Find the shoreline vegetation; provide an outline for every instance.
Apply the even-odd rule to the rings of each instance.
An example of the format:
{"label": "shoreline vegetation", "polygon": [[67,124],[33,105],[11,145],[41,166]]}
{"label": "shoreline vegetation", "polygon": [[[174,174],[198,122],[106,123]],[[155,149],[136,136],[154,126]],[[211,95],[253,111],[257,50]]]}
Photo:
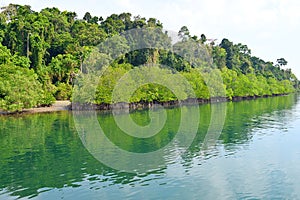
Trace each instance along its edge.
{"label": "shoreline vegetation", "polygon": [[[299,80],[287,66],[288,62],[283,58],[279,58],[273,63],[252,55],[251,49],[245,44],[235,43],[224,37],[218,44],[216,39],[210,39],[204,34],[193,36],[185,25],[177,32],[178,40],[173,40],[163,28],[163,24],[157,18],[146,18],[139,16],[134,16],[130,13],[112,14],[105,19],[100,16],[93,16],[87,11],[81,20],[75,12],[61,11],[57,8],[45,8],[38,12],[32,10],[29,5],[10,4],[0,10],[0,113],[21,113],[49,112],[68,108],[63,106],[56,106],[61,101],[72,101],[75,109],[87,105],[103,110],[111,109],[112,98],[116,84],[122,79],[131,89],[137,86],[129,99],[125,99],[124,94],[128,94],[128,88],[121,88],[117,93],[120,102],[129,102],[116,104],[116,107],[143,108],[151,106],[154,102],[164,105],[177,105],[179,100],[185,103],[206,103],[218,101],[251,99],[260,97],[275,96],[292,93],[299,91]],[[172,86],[174,91],[162,84],[148,83],[154,77],[158,77],[168,86]],[[89,71],[97,71],[102,77],[92,77]],[[133,50],[142,44],[148,48]],[[136,35],[126,35],[128,32]],[[133,71],[138,74],[128,74]],[[159,68],[166,65],[168,68]]]}
{"label": "shoreline vegetation", "polygon": [[45,107],[39,107],[27,109],[20,111],[15,111],[13,112],[0,110],[0,116],[11,115],[33,114],[40,113],[50,113],[64,111],[73,111],[71,110],[80,111],[87,111],[91,110],[102,111],[112,111],[112,109],[118,110],[123,111],[121,110],[129,109],[130,111],[147,109],[155,107],[157,105],[167,108],[188,105],[200,105],[213,103],[232,102],[237,102],[242,101],[253,100],[263,98],[269,98],[281,96],[290,95],[291,94],[276,94],[274,95],[254,96],[238,97],[234,97],[231,99],[224,97],[215,98],[207,99],[188,99],[181,101],[175,100],[177,101],[161,102],[150,102],[128,103],[122,103],[108,104],[104,103],[100,104],[81,104],[77,103],[73,104],[69,101],[56,101],[53,105]]}
{"label": "shoreline vegetation", "polygon": [[58,112],[61,111],[71,110],[71,102],[69,101],[56,101],[56,102],[51,105],[52,106],[42,107],[38,107],[34,108],[24,109],[20,111],[5,111],[0,109],[0,116],[3,115],[12,115],[27,114],[44,113]]}
{"label": "shoreline vegetation", "polygon": [[82,104],[76,103],[71,105],[70,110],[82,111],[91,110],[103,111],[118,110],[125,110],[123,109],[135,110],[146,109],[156,107],[154,106],[159,105],[165,108],[172,107],[182,106],[187,105],[198,105],[214,103],[231,102],[236,102],[248,100],[253,100],[261,98],[268,98],[288,95],[290,94],[275,94],[275,95],[253,96],[238,97],[234,97],[231,99],[224,97],[216,97],[209,99],[202,99],[192,98],[179,101],[177,100],[165,102],[149,102],[127,103],[123,102],[112,104],[103,103],[101,104]]}

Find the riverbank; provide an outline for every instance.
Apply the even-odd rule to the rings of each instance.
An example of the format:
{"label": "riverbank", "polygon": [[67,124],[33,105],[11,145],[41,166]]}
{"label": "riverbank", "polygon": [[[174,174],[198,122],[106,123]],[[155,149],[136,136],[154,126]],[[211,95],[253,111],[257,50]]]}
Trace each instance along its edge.
{"label": "riverbank", "polygon": [[99,104],[88,104],[72,103],[72,109],[80,111],[81,110],[113,110],[120,110],[125,109],[134,110],[151,108],[156,106],[159,105],[163,107],[171,107],[185,105],[202,104],[215,103],[232,101],[234,102],[248,100],[252,100],[260,98],[265,98],[288,95],[286,94],[276,94],[272,95],[256,96],[238,97],[234,97],[231,99],[224,97],[216,97],[208,99],[191,98],[184,100],[180,101],[176,100],[174,101],[160,102],[155,101],[153,102],[146,102],[130,103],[120,102],[122,103],[110,104],[105,103]]}
{"label": "riverbank", "polygon": [[17,112],[12,112],[4,111],[0,110],[0,115],[8,115],[21,114],[25,114],[42,113],[46,113],[62,111],[67,110],[71,110],[71,105],[72,105],[70,101],[56,101],[54,104],[48,107],[41,107],[26,109],[21,110],[23,111]]}
{"label": "riverbank", "polygon": [[81,104],[77,103],[73,104],[68,100],[64,101],[57,101],[52,105],[48,107],[39,107],[35,108],[25,109],[19,112],[12,112],[4,111],[0,110],[0,115],[28,114],[39,113],[48,113],[61,111],[72,110],[104,110],[106,111],[115,109],[120,110],[124,109],[135,110],[151,108],[159,105],[163,107],[171,107],[183,105],[203,104],[223,102],[232,101],[236,102],[237,101],[252,100],[260,98],[265,98],[288,95],[286,94],[275,94],[273,95],[256,96],[240,97],[234,97],[230,99],[223,97],[219,97],[208,99],[189,99],[181,101],[155,102],[148,102],[128,103],[124,103],[108,104],[104,103],[100,104]]}

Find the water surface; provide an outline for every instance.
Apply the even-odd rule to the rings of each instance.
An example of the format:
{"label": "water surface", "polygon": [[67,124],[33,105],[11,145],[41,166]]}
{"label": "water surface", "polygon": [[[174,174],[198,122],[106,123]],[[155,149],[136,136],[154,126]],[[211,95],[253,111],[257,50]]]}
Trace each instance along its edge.
{"label": "water surface", "polygon": [[[72,113],[68,112],[14,116],[0,116],[0,199],[138,199],[300,199],[300,106],[297,95],[286,96],[248,101],[226,103],[226,117],[222,132],[215,144],[204,149],[202,145],[211,121],[211,111],[217,104],[199,106],[200,117],[198,131],[188,151],[178,156],[178,146],[171,146],[163,157],[163,166],[152,169],[145,173],[132,173],[122,172],[100,162],[86,149],[76,129]],[[178,108],[166,109],[168,119],[160,133],[147,140],[135,139],[122,134],[115,123],[113,116],[109,113],[98,113],[97,117],[110,140],[124,150],[130,152],[144,153],[154,151],[165,146],[175,137],[182,110]],[[149,111],[135,111],[130,114],[131,118],[139,125],[146,125],[150,122]],[[126,164],[126,160],[119,159],[117,162]],[[194,107],[186,107],[187,111]],[[188,120],[193,120],[192,114]]]}

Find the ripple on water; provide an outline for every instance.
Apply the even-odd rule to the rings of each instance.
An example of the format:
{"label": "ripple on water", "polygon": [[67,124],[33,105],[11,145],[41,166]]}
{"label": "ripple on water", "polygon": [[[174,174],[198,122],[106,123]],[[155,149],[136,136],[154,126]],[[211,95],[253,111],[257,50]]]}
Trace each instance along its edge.
{"label": "ripple on water", "polygon": [[[142,174],[121,172],[113,169],[95,159],[84,147],[74,127],[72,116],[68,113],[36,115],[19,118],[0,118],[0,155],[0,199],[30,198],[37,199],[158,199],[299,199],[300,161],[300,126],[300,104],[291,97],[279,97],[266,100],[262,99],[248,102],[228,103],[227,116],[222,134],[213,146],[204,149],[202,144],[209,121],[205,118],[201,117],[200,129],[192,146],[184,154],[180,147],[175,145],[165,149],[163,158],[164,164]],[[102,123],[114,132],[112,124],[113,120],[111,115],[100,115]],[[200,111],[201,116],[209,116],[210,105],[202,105]],[[124,147],[132,147],[132,140],[123,138]],[[134,119],[145,118],[144,112],[138,112]],[[176,109],[170,109],[166,112],[177,115]],[[156,138],[157,145],[166,138]],[[168,122],[167,126],[172,130],[173,124]],[[114,159],[118,162],[122,162],[122,159]],[[145,148],[153,145],[148,143]]]}

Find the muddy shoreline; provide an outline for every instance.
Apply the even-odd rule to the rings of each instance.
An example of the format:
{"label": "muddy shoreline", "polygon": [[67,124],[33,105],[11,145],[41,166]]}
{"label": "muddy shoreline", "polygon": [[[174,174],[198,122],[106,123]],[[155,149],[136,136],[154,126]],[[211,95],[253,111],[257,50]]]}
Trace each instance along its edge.
{"label": "muddy shoreline", "polygon": [[41,107],[26,109],[21,110],[23,111],[18,112],[14,112],[2,111],[0,109],[0,115],[11,115],[26,114],[43,113],[47,113],[56,112],[60,111],[71,110],[72,105],[70,101],[56,101],[54,104],[48,107]]}
{"label": "muddy shoreline", "polygon": [[205,104],[212,103],[225,102],[230,101],[235,102],[247,100],[252,100],[260,98],[265,98],[288,95],[286,94],[278,94],[274,95],[255,96],[241,97],[234,97],[231,99],[224,97],[216,97],[209,99],[202,99],[192,98],[181,101],[156,102],[148,102],[128,103],[124,103],[108,104],[104,103],[100,104],[90,104],[72,103],[69,101],[56,101],[52,106],[46,107],[41,107],[35,108],[25,109],[20,112],[14,112],[0,111],[0,115],[11,115],[26,114],[43,113],[47,113],[63,111],[74,110],[98,110],[100,111],[120,110],[124,109],[135,110],[151,108],[159,105],[163,107],[174,107],[182,105]]}
{"label": "muddy shoreline", "polygon": [[134,110],[145,109],[155,107],[159,105],[163,107],[172,107],[184,105],[205,104],[211,103],[228,102],[230,101],[235,102],[247,100],[252,100],[261,98],[265,98],[288,95],[286,94],[278,94],[274,95],[255,96],[241,97],[234,97],[231,99],[224,97],[216,97],[209,99],[203,99],[191,98],[181,101],[177,101],[159,102],[153,101],[155,102],[144,102],[132,103],[128,103],[122,102],[124,103],[109,104],[105,103],[99,104],[88,104],[72,103],[72,110],[79,110],[77,111],[84,110],[102,110],[106,111],[113,110],[120,110],[125,109]]}

